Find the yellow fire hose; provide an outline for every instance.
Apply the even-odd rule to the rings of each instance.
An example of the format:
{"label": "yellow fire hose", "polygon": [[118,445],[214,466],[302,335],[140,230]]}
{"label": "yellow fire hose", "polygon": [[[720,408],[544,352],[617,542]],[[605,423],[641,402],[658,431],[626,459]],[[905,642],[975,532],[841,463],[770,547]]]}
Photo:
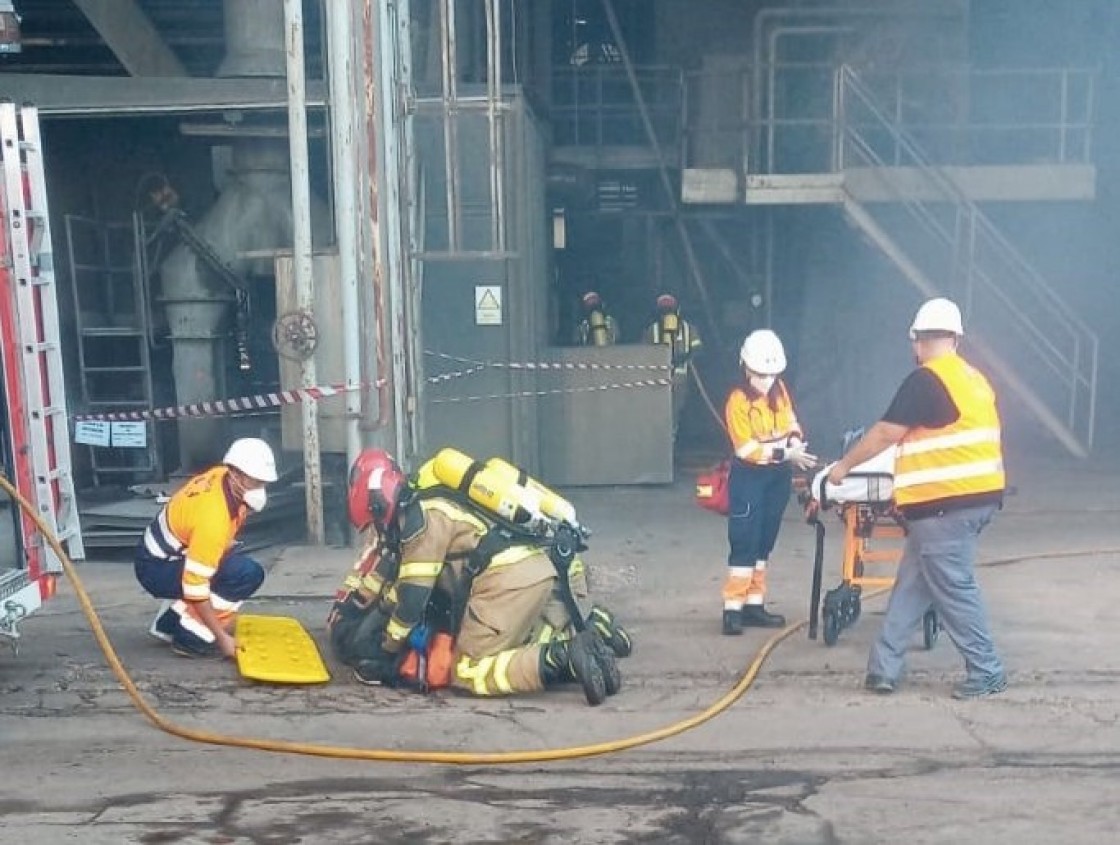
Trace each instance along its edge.
{"label": "yellow fire hose", "polygon": [[[651,744],[683,733],[707,722],[724,712],[750,688],[766,660],[778,644],[806,626],[808,620],[797,621],[773,635],[762,645],[736,684],[702,712],[655,730],[614,740],[579,746],[523,751],[497,752],[465,752],[371,749],[227,735],[178,725],[159,714],[142,695],[115,652],[72,562],[54,535],[29,502],[0,473],[0,486],[35,524],[62,564],[64,572],[74,588],[80,607],[111,670],[137,709],[155,726],[166,733],[195,742],[256,750],[332,758],[383,762],[426,763],[479,766],[549,762],[604,755]],[[1120,549],[1091,549],[1056,553],[1034,553],[985,562],[985,567],[1056,557],[1063,558],[1120,553]],[[882,588],[864,595],[868,600],[887,592],[889,588]]]}

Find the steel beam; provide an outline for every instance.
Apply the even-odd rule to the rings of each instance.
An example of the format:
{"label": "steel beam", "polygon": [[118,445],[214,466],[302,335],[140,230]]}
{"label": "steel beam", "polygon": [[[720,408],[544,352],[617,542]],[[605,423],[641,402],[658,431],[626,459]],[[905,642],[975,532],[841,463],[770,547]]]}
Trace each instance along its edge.
{"label": "steel beam", "polygon": [[175,54],[164,41],[148,17],[135,0],[74,0],[74,4],[83,13],[130,75],[137,77],[187,77],[187,72]]}
{"label": "steel beam", "polygon": [[[213,79],[194,78],[180,79],[149,77],[144,78],[23,74],[0,74],[0,98],[37,104],[41,116],[108,116],[229,110],[283,110],[287,108],[287,87],[284,79]],[[324,84],[318,80],[307,84],[306,103],[307,108],[322,108],[326,101]]]}

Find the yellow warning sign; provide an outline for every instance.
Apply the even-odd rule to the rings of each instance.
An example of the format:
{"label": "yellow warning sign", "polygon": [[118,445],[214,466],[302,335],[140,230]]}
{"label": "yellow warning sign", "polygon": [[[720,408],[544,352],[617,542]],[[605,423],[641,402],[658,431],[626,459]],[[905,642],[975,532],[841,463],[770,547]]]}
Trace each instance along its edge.
{"label": "yellow warning sign", "polygon": [[254,680],[284,684],[317,684],[329,681],[330,677],[314,641],[298,620],[289,617],[241,615],[236,622],[237,656],[238,667],[242,676]]}
{"label": "yellow warning sign", "polygon": [[476,325],[502,325],[502,291],[499,285],[475,285],[475,319]]}

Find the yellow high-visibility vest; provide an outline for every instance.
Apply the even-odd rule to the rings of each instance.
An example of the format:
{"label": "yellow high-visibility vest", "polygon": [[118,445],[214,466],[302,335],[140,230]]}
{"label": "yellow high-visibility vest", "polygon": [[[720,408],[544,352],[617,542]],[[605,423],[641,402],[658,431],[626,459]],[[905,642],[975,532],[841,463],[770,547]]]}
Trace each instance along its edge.
{"label": "yellow high-visibility vest", "polygon": [[926,362],[924,366],[940,380],[960,413],[958,420],[942,429],[916,428],[909,431],[898,445],[895,468],[894,489],[896,503],[900,506],[925,504],[956,497],[999,492],[1006,486],[1001,447],[1001,427],[993,389],[985,377],[957,354],[951,353]]}

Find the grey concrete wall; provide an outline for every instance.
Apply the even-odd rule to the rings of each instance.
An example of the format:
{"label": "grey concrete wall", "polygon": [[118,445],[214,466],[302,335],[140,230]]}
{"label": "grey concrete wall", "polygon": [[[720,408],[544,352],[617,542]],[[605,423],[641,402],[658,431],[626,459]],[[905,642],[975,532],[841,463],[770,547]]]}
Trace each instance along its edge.
{"label": "grey concrete wall", "polygon": [[546,377],[548,388],[565,392],[544,396],[541,401],[541,477],[549,485],[565,486],[670,483],[673,479],[673,445],[671,391],[670,386],[604,387],[663,377],[659,371],[644,368],[668,365],[667,348],[637,344],[592,348],[555,348],[547,351],[548,358],[573,367],[541,377],[542,387]]}

